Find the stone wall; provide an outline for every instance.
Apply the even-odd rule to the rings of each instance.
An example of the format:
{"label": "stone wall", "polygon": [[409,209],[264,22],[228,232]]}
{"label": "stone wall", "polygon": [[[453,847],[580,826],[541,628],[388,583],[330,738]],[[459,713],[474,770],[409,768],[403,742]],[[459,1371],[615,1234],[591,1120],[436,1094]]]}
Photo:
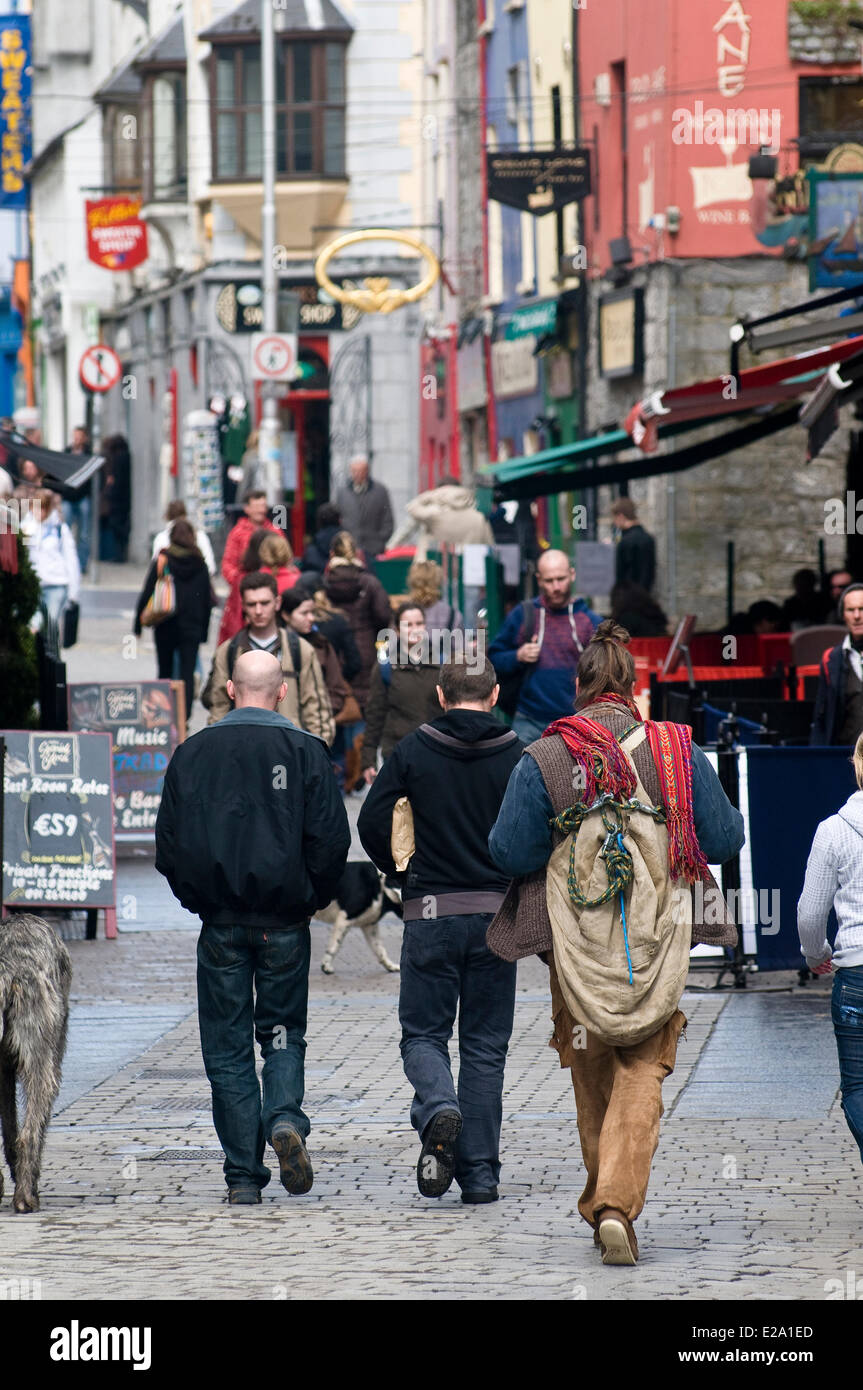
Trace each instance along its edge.
{"label": "stone wall", "polygon": [[[656,536],[659,568],[656,595],[672,618],[686,612],[698,612],[700,628],[720,627],[726,619],[726,542],[735,544],[735,608],[739,610],[764,597],[780,602],[791,593],[791,573],[802,566],[817,568],[819,539],[825,539],[827,568],[844,564],[845,537],[825,535],[825,500],[845,494],[849,411],[844,411],[841,426],[814,462],[806,463],[807,433],[799,424],[731,454],[683,472],[632,483],[629,490],[645,525]],[[757,317],[802,301],[808,294],[805,266],[766,256],[719,261],[663,262],[638,271],[632,280],[645,286],[645,376],[609,382],[599,378],[595,348],[589,366],[588,418],[591,433],[623,420],[634,403],[650,392],[729,373],[729,328],[740,316]],[[618,489],[598,489],[599,538],[610,535],[609,506]],[[660,449],[679,449],[719,432],[714,429],[685,434]],[[592,286],[591,339],[596,342],[596,302],[604,287]],[[780,354],[755,358],[743,351],[741,366],[757,365]]]}
{"label": "stone wall", "polygon": [[[810,64],[834,65],[860,62],[860,35],[848,27],[838,9],[835,17],[812,18],[789,5],[788,19],[789,56],[792,61]],[[863,9],[858,5],[848,5],[847,14],[856,18],[863,18]]]}

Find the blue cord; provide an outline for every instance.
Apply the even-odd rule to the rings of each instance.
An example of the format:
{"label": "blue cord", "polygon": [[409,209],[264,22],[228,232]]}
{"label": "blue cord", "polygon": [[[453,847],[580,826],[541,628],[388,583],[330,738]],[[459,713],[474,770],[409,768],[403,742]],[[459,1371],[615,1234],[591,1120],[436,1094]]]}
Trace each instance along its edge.
{"label": "blue cord", "polygon": [[[620,891],[620,906],[625,947],[629,973],[629,983],[633,984],[633,978],[632,965],[629,947],[625,913],[624,896],[623,890]],[[625,848],[622,841],[621,833],[618,831],[617,838],[618,845],[621,852],[625,852]]]}

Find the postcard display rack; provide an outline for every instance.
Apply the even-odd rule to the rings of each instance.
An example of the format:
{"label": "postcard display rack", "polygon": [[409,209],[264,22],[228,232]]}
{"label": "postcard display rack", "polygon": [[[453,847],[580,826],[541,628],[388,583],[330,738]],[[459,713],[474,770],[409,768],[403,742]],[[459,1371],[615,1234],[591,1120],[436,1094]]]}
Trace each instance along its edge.
{"label": "postcard display rack", "polygon": [[196,524],[208,532],[218,531],[224,521],[224,512],[222,478],[223,466],[220,450],[217,418],[208,411],[196,411],[187,415],[183,443],[183,454],[185,493],[188,509]]}

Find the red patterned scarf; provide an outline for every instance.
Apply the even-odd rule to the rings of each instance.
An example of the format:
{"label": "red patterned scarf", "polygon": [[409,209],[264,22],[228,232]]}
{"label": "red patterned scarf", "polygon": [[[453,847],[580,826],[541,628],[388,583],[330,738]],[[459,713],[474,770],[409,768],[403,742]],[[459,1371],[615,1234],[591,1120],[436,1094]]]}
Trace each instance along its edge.
{"label": "red patterned scarf", "polygon": [[[695,833],[692,791],[692,759],[691,730],[688,726],[647,720],[644,724],[651,752],[659,774],[669,839],[669,871],[672,879],[682,878],[691,883],[708,876],[709,870]],[[584,776],[583,800],[591,805],[601,794],[609,793],[622,800],[634,795],[636,780],[631,764],[615,738],[603,725],[585,715],[575,715],[557,721],[548,727],[542,737],[559,734]],[[614,694],[603,694],[595,703],[621,705],[641,723],[641,717],[633,701]]]}

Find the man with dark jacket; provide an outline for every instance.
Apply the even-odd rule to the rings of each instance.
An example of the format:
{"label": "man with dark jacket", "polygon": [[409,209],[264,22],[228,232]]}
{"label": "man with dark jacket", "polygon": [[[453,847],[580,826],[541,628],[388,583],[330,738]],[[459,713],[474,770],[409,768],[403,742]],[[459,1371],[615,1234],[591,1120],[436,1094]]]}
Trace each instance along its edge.
{"label": "man with dark jacket", "polygon": [[[212,1088],[214,1124],[224,1152],[229,1204],[257,1204],[271,1173],[262,1160],[267,1139],[279,1157],[282,1183],[290,1193],[305,1193],[312,1187],[313,1170],[304,1143],[311,1126],[302,1109],[311,916],[332,899],[351,847],[348,822],[324,745],[275,712],[286,691],[280,662],[266,651],[239,655],[227,688],[235,706],[219,723],[196,734],[177,749],[167,770],[156,827],[156,865],[183,906],[203,921],[198,944],[198,1007],[203,1061]],[[255,1069],[254,1036],[264,1056],[263,1101]]]}
{"label": "man with dark jacket", "polygon": [[863,584],[853,583],[844,590],[839,600],[838,609],[848,630],[843,642],[826,651],[822,657],[810,741],[811,746],[853,746],[863,729]]}
{"label": "man with dark jacket", "polygon": [[[406,1074],[415,1091],[410,1120],[423,1141],[416,1175],[421,1194],[432,1197],[444,1195],[455,1177],[465,1204],[497,1201],[504,1064],[513,1021],[516,968],[492,955],[485,943],[486,931],[508,888],[508,878],[495,867],[486,844],[511,773],[523,750],[520,740],[491,714],[498,692],[496,673],[490,661],[449,663],[441,668],[438,697],[445,714],[405,737],[392,752],[370,790],[359,817],[358,830],[364,849],[383,872],[395,873],[390,834],[397,800],[406,796],[413,812],[415,848],[403,880],[404,925],[400,986],[401,1053]],[[458,1008],[460,1068],[456,1095],[447,1050]]]}
{"label": "man with dark jacket", "polygon": [[357,545],[364,551],[367,563],[370,567],[375,556],[383,551],[394,528],[392,508],[388,489],[382,484],[370,478],[368,460],[363,456],[356,456],[349,461],[350,481],[343,486],[336,495],[335,504],[341,517],[341,527],[349,532]]}
{"label": "man with dark jacket", "polygon": [[612,521],[621,533],[615,556],[615,584],[629,583],[639,585],[650,593],[654,585],[656,564],[655,555],[655,541],[638,520],[635,505],[629,497],[621,497],[614,502],[612,508]]}

